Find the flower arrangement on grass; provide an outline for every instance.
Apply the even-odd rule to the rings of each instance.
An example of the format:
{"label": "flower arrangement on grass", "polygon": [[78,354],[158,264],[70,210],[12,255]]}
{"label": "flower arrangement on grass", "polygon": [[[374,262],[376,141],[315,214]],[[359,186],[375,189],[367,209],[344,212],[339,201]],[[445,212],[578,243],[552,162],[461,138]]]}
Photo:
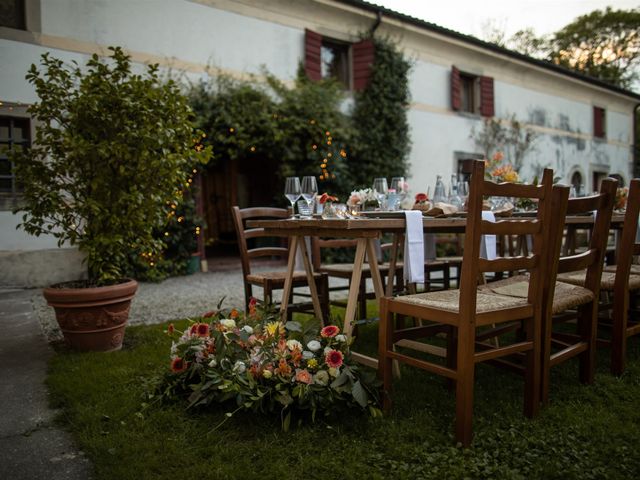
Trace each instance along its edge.
{"label": "flower arrangement on grass", "polygon": [[241,409],[256,412],[278,412],[281,416],[284,430],[288,430],[292,411],[310,411],[313,420],[318,413],[328,415],[346,407],[367,411],[373,416],[380,415],[375,385],[375,373],[362,371],[350,362],[349,339],[334,325],[325,326],[318,332],[317,326],[311,324],[304,329],[296,322],[282,323],[274,313],[258,310],[253,300],[246,316],[236,311],[220,310],[206,314],[183,331],[178,331],[171,324],[166,332],[174,338],[171,349],[170,371],[165,375],[160,390],[165,398],[187,397],[189,407],[223,404],[236,406],[232,412],[227,413],[228,418]]}

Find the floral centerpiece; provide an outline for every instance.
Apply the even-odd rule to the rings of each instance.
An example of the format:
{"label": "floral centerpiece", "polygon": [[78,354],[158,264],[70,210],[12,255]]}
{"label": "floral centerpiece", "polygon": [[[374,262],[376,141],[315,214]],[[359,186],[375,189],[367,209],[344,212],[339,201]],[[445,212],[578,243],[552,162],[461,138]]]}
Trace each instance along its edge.
{"label": "floral centerpiece", "polygon": [[628,195],[628,187],[620,187],[622,188],[617,188],[616,193],[614,209],[618,210],[624,210],[626,207]]}
{"label": "floral centerpiece", "polygon": [[319,330],[312,325],[305,329],[297,322],[282,323],[274,313],[258,311],[253,299],[247,315],[240,314],[237,310],[209,312],[195,321],[184,331],[179,331],[170,324],[167,332],[174,338],[171,348],[170,372],[165,375],[160,389],[165,398],[187,397],[189,406],[231,405],[233,409],[227,417],[242,409],[257,412],[276,412],[281,415],[284,430],[288,429],[292,411],[309,411],[314,420],[318,413],[329,415],[346,406],[368,411],[373,417],[379,414],[374,372],[368,376],[350,361],[350,340],[333,324]]}
{"label": "floral centerpiece", "polygon": [[377,208],[378,204],[378,200],[376,194],[374,190],[370,188],[366,188],[364,189],[352,191],[349,198],[348,203],[351,207],[358,205],[364,210]]}
{"label": "floral centerpiece", "polygon": [[427,211],[431,209],[431,204],[429,201],[428,195],[425,193],[417,193],[414,199],[415,201],[413,205],[412,209],[416,210]]}
{"label": "floral centerpiece", "polygon": [[332,196],[325,192],[319,197],[319,202],[322,206],[322,218],[346,218],[346,207],[343,205],[334,205],[333,202],[337,202],[339,200],[337,196]]}

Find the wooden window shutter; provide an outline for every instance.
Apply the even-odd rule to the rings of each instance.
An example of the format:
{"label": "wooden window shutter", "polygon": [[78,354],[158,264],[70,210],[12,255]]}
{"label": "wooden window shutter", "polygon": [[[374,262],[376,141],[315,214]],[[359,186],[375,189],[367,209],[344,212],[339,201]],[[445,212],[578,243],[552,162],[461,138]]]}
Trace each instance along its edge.
{"label": "wooden window shutter", "polygon": [[604,119],[604,109],[599,107],[593,106],[593,123],[594,127],[593,136],[600,138],[605,138]]}
{"label": "wooden window shutter", "polygon": [[305,56],[304,60],[305,72],[308,78],[314,81],[321,80],[321,57],[322,35],[307,29],[305,29]]}
{"label": "wooden window shutter", "polygon": [[364,90],[367,86],[370,80],[372,67],[375,59],[375,47],[373,41],[369,39],[365,39],[352,45],[353,73],[353,89],[357,91]]}
{"label": "wooden window shutter", "polygon": [[480,76],[480,112],[482,116],[489,117],[493,117],[495,113],[494,104],[494,81],[492,77]]}
{"label": "wooden window shutter", "polygon": [[453,110],[458,111],[461,109],[462,102],[461,93],[461,86],[460,71],[453,65],[451,72],[451,106]]}

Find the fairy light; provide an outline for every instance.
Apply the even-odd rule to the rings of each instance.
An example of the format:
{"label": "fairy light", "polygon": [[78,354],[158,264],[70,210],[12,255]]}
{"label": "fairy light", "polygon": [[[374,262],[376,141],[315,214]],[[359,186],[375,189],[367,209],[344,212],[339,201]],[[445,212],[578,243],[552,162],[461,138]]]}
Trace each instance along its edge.
{"label": "fairy light", "polygon": [[232,127],[230,127],[229,130],[230,133],[234,133],[235,129]]}
{"label": "fairy light", "polygon": [[255,152],[256,151],[256,147],[255,146],[251,146],[250,149],[251,152]]}

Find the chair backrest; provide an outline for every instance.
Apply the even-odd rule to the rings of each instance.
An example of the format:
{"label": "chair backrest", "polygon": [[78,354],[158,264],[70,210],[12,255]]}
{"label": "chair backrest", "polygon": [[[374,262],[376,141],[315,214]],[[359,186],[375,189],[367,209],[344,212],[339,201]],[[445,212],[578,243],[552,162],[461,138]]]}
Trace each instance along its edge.
{"label": "chair backrest", "polygon": [[622,288],[626,287],[632,262],[634,255],[640,255],[640,243],[636,240],[637,236],[638,220],[640,212],[640,179],[633,179],[630,183],[628,194],[627,203],[622,232],[618,244],[618,248],[616,254],[616,270],[615,287],[617,291],[620,282]]}
{"label": "chair backrest", "polygon": [[[600,288],[600,283],[609,234],[609,230],[615,199],[617,181],[611,178],[607,178],[601,182],[600,192],[589,196],[569,199],[566,213],[566,217],[595,213],[594,223],[587,249],[576,254],[560,257],[560,245],[562,238],[562,234],[555,236],[556,242],[553,256],[559,260],[553,264],[558,274],[583,270],[587,270],[585,282],[585,287],[597,294]],[[553,224],[553,229],[564,230],[565,225],[560,220]]]}
{"label": "chair backrest", "polygon": [[[232,206],[232,214],[236,231],[242,266],[244,276],[251,274],[251,260],[262,257],[266,257],[287,260],[289,251],[287,247],[279,246],[251,246],[250,240],[257,238],[274,238],[272,235],[266,234],[264,228],[246,228],[246,221],[252,219],[284,219],[288,217],[289,213],[287,209],[267,207],[258,207],[241,209],[237,206]],[[279,238],[275,241],[279,244],[286,240]]]}
{"label": "chair backrest", "polygon": [[[484,161],[473,161],[468,202],[468,209],[460,287],[460,315],[474,316],[476,307],[476,294],[478,274],[486,272],[498,272],[527,270],[531,276],[528,288],[528,301],[533,304],[541,295],[548,268],[546,260],[553,216],[559,213],[552,210],[558,207],[551,202],[562,204],[562,198],[568,198],[568,187],[552,185],[553,172],[549,169],[545,169],[541,183],[537,185],[506,183],[498,184],[484,179]],[[480,243],[482,235],[531,235],[533,239],[533,247],[528,256],[499,257],[492,259],[480,259]],[[512,217],[500,218],[493,222],[487,221],[482,218],[483,201],[485,197],[530,198],[538,203],[537,213],[532,217]]]}

